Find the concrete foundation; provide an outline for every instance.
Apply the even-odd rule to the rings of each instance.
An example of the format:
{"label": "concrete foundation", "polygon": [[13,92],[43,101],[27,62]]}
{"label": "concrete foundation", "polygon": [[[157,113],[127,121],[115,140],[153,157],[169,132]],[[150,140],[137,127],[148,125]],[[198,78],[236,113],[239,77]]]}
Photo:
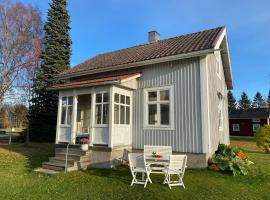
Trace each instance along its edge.
{"label": "concrete foundation", "polygon": [[[107,148],[109,147],[101,148],[94,148],[96,147],[91,148],[90,158],[91,162],[91,163],[90,167],[99,168],[111,168],[121,164],[129,162],[128,161],[128,153],[133,152],[139,153],[143,153],[143,150],[136,149],[132,149],[131,146],[120,146],[122,147]],[[173,154],[186,154],[188,159],[187,160],[187,164],[188,168],[206,168],[208,159],[211,155],[209,154],[186,153],[173,152]]]}

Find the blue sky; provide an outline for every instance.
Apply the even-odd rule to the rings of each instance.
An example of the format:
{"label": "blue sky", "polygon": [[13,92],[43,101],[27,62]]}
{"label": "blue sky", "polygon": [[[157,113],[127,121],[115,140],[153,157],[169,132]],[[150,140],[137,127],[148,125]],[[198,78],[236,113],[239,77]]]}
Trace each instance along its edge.
{"label": "blue sky", "polygon": [[[207,0],[201,1],[190,0],[186,1],[178,0],[88,0],[69,0],[69,13],[71,17],[71,35],[73,43],[72,66],[73,66],[98,54],[147,42],[147,32],[151,30],[156,30],[161,34],[161,38],[166,38],[219,26],[223,25],[227,25],[233,71],[234,85],[234,93],[237,98],[242,91],[246,91],[252,99],[256,91],[260,91],[265,97],[270,88],[270,1],[268,0],[228,0],[224,1],[218,0]],[[47,12],[49,0],[21,0],[24,2],[37,4],[42,12],[43,18],[45,21]]]}

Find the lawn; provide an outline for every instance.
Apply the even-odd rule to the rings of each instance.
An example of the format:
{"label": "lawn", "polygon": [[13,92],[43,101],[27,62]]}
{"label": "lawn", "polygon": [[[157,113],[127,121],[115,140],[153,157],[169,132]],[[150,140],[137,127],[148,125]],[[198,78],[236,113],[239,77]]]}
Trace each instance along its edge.
{"label": "lawn", "polygon": [[48,156],[53,155],[53,144],[32,144],[28,147],[25,147],[21,144],[14,144],[11,146],[4,145],[0,146],[0,199],[98,199],[183,199],[188,200],[205,199],[209,200],[214,199],[270,199],[270,156],[258,151],[252,138],[244,140],[241,138],[232,138],[231,145],[237,145],[248,150],[248,154],[250,158],[255,164],[250,171],[249,175],[236,177],[215,172],[211,172],[205,169],[201,170],[187,170],[184,180],[187,189],[179,188],[173,188],[171,191],[167,186],[162,185],[163,177],[159,175],[150,175],[154,183],[150,185],[145,189],[140,185],[130,187],[131,176],[128,168],[124,166],[114,169],[109,170],[101,169],[94,169],[83,171],[72,172],[67,174],[49,175],[45,175],[34,172],[33,169],[40,166],[43,161],[47,160]]}

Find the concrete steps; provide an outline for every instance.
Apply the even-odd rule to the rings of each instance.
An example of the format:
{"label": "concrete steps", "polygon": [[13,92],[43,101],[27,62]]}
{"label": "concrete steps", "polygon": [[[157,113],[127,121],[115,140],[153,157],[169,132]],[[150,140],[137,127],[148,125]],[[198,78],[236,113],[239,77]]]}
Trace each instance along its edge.
{"label": "concrete steps", "polygon": [[[67,171],[74,171],[82,169],[87,169],[91,162],[90,161],[90,151],[82,151],[78,145],[70,145],[69,147],[67,159]],[[57,145],[55,151],[55,157],[50,157],[48,162],[44,162],[42,165],[42,170],[39,171],[43,173],[49,172],[47,173],[49,174],[54,174],[53,171],[56,173],[58,172],[65,171],[66,159],[66,146],[64,147]]]}

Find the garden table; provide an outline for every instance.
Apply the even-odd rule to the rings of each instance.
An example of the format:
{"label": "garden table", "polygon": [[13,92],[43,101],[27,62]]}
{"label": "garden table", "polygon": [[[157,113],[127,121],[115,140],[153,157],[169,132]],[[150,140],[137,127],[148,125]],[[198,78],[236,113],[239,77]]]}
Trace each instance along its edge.
{"label": "garden table", "polygon": [[159,157],[147,156],[145,158],[147,166],[148,164],[151,168],[151,173],[154,173],[163,174],[163,168],[164,170],[165,166],[167,166],[169,162],[169,158],[167,157],[163,157],[161,154],[161,157],[157,158]]}

